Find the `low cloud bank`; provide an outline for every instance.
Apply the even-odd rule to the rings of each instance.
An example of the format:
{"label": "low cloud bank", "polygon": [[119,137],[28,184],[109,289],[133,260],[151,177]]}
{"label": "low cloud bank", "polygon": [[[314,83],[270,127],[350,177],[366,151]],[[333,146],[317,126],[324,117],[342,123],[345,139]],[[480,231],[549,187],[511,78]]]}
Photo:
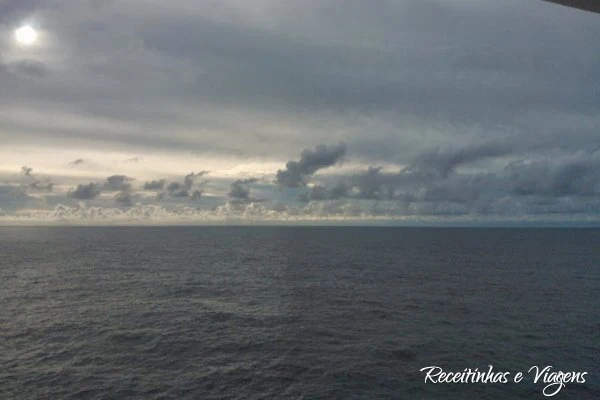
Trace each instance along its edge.
{"label": "low cloud bank", "polygon": [[475,221],[488,219],[505,220],[535,220],[554,219],[595,221],[600,218],[600,151],[596,150],[557,153],[554,157],[547,157],[531,152],[527,154],[506,144],[491,142],[462,147],[433,149],[416,155],[411,162],[394,172],[373,165],[360,172],[337,174],[317,174],[320,170],[339,164],[347,155],[346,146],[342,144],[305,149],[298,161],[288,161],[285,170],[278,170],[272,175],[214,182],[202,179],[208,172],[189,173],[180,180],[157,179],[138,183],[135,178],[125,175],[111,175],[103,180],[79,184],[61,192],[54,189],[55,183],[46,177],[39,177],[32,167],[23,166],[12,182],[5,182],[0,193],[0,204],[4,210],[3,220],[27,222],[38,218],[41,222],[106,223],[114,222],[151,223],[195,223],[236,221],[273,222],[336,220],[358,221],[442,219]]}

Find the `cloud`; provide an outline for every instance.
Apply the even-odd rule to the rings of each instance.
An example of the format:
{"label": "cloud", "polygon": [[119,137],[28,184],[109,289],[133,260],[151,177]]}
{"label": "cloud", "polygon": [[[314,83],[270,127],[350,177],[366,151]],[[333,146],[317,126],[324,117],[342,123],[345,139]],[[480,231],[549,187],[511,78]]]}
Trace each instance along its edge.
{"label": "cloud", "polygon": [[343,142],[333,146],[318,145],[314,150],[308,149],[303,150],[299,161],[288,161],[286,164],[286,170],[277,170],[276,181],[279,186],[285,188],[292,188],[306,186],[306,180],[319,170],[335,165],[342,160],[346,153],[346,146]]}
{"label": "cloud", "polygon": [[194,190],[191,195],[190,198],[192,201],[196,201],[201,199],[203,194],[203,190]]}
{"label": "cloud", "polygon": [[[465,183],[459,181],[465,177],[456,178],[457,168],[488,159],[496,159],[513,154],[513,150],[510,145],[493,142],[462,147],[442,148],[438,147],[421,153],[407,166],[403,168],[397,173],[383,172],[381,168],[372,166],[365,172],[348,177],[345,181],[340,181],[338,191],[340,197],[354,196],[359,198],[376,200],[400,198],[407,200],[422,197],[432,196],[443,191],[449,193],[448,182],[455,180],[454,184]],[[468,178],[478,177],[476,173]],[[491,179],[492,175],[487,175],[487,179]]]}
{"label": "cloud", "polygon": [[327,187],[320,185],[314,185],[310,191],[300,193],[298,196],[298,201],[304,202],[308,202],[312,200],[317,200],[315,201],[323,200],[327,200]]}
{"label": "cloud", "polygon": [[36,181],[30,184],[31,188],[42,191],[52,191],[54,186],[54,183],[49,181]]}
{"label": "cloud", "polygon": [[447,177],[450,173],[455,172],[456,168],[460,166],[489,158],[495,158],[510,154],[513,150],[510,145],[501,143],[485,143],[479,145],[469,146],[457,149],[442,149],[438,147],[434,150],[423,153],[407,168],[406,173],[417,173],[423,176],[424,175],[434,174],[443,177]]}
{"label": "cloud", "polygon": [[8,70],[20,75],[28,77],[38,78],[42,78],[48,75],[50,71],[49,67],[44,63],[39,61],[33,60],[20,60],[7,65]]}
{"label": "cloud", "polygon": [[[183,201],[195,200],[198,209],[209,210],[228,204],[232,210],[245,209],[247,204],[258,203],[265,204],[265,209],[293,214],[304,213],[317,213],[321,218],[346,216],[354,218],[359,215],[368,218],[413,216],[460,217],[477,219],[489,216],[508,218],[520,215],[561,215],[568,219],[576,215],[594,215],[600,208],[600,150],[579,151],[574,153],[557,152],[554,157],[546,157],[544,152],[523,154],[523,150],[515,151],[513,147],[495,141],[476,145],[439,147],[417,154],[411,162],[395,171],[372,166],[358,173],[315,176],[309,175],[313,181],[301,191],[281,191],[276,183],[268,179],[254,177],[228,181],[229,188],[224,187],[225,181],[219,180],[209,187],[207,181],[197,181],[208,172],[189,173],[179,181],[168,183],[165,179],[144,182],[143,189],[157,191],[156,199],[136,192],[132,184],[135,178],[122,174],[108,176],[105,180],[76,185],[65,194],[69,198],[83,200],[95,200],[94,205],[106,204],[112,197],[100,196],[103,192],[115,192],[111,200],[121,207],[132,207],[137,201],[149,206],[153,200],[159,200],[170,207],[181,205]],[[23,166],[20,180],[9,184],[25,193],[29,190],[52,191],[55,185],[49,178],[38,178],[31,167]],[[303,151],[301,159],[295,164],[304,165],[302,170],[311,173],[335,161],[331,147],[326,150]],[[482,170],[481,165],[496,165],[495,171]],[[52,205],[60,200],[61,192],[52,195]],[[209,197],[204,195],[206,189],[210,191]],[[3,209],[14,210],[3,205]],[[260,196],[253,195],[256,190]]]}
{"label": "cloud", "polygon": [[310,191],[300,193],[297,200],[304,202],[314,201],[329,200],[336,200],[348,197],[351,195],[352,186],[348,184],[345,180],[340,180],[330,189],[322,185],[315,185],[311,187]]}
{"label": "cloud", "polygon": [[528,209],[523,209],[516,203],[497,204],[496,207],[506,209],[503,219],[499,220],[493,214],[481,215],[475,220],[462,205],[426,203],[410,205],[387,201],[372,203],[345,200],[339,201],[312,202],[299,207],[276,205],[271,206],[265,203],[228,203],[207,209],[184,206],[167,207],[160,205],[138,203],[126,208],[89,206],[82,202],[75,206],[60,204],[49,210],[27,210],[17,214],[5,212],[0,221],[21,224],[33,223],[114,224],[245,224],[265,223],[272,224],[324,223],[328,224],[335,223],[405,224],[476,223],[484,224],[492,222],[534,223],[539,222],[564,222],[563,213],[571,213],[570,221],[574,223],[600,223],[600,214],[588,215],[588,211],[592,206],[595,211],[600,211],[600,202],[590,203],[570,201],[562,201],[550,207],[543,205],[532,206]]}
{"label": "cloud", "polygon": [[[209,2],[180,0],[176,7],[156,0],[140,8],[136,1],[59,1],[23,0],[0,3],[0,21],[8,34],[18,21],[39,23],[43,41],[28,49],[16,48],[10,37],[0,41],[0,140],[0,182],[24,194],[2,197],[0,204],[5,213],[54,206],[57,202],[73,205],[72,195],[93,198],[95,204],[125,211],[123,205],[156,201],[163,206],[188,205],[207,210],[227,205],[232,213],[262,214],[246,205],[260,197],[266,219],[277,215],[364,216],[459,216],[563,215],[566,220],[577,213],[596,217],[598,197],[597,158],[600,98],[597,94],[600,71],[597,54],[600,25],[596,14],[581,12],[534,0],[477,1],[407,0],[377,2],[320,0],[298,3],[281,0],[260,0]],[[214,172],[210,184],[194,174],[183,177],[190,165],[203,165]],[[247,176],[260,176],[261,184],[231,184]],[[36,170],[15,174],[15,166],[34,165]],[[332,168],[345,160],[346,147],[352,151],[352,160],[339,168]],[[36,171],[52,171],[52,179],[36,175]],[[307,148],[297,159],[289,156]],[[341,143],[333,146],[316,146],[321,143]]]}
{"label": "cloud", "polygon": [[21,168],[21,173],[24,177],[26,187],[36,190],[41,191],[53,191],[54,184],[49,177],[38,178],[37,174],[33,174],[33,167],[23,166]]}
{"label": "cloud", "polygon": [[14,23],[14,20],[18,20],[30,14],[34,10],[40,7],[43,1],[37,0],[21,0],[17,2],[0,2],[0,21],[7,23]]}
{"label": "cloud", "polygon": [[107,191],[122,191],[131,189],[131,184],[129,182],[133,179],[124,175],[113,175],[108,177],[107,177],[103,185],[102,190]]}
{"label": "cloud", "polygon": [[115,195],[114,199],[116,203],[120,204],[124,206],[131,206],[133,202],[132,194],[131,192],[127,190],[123,190]]}
{"label": "cloud", "polygon": [[89,200],[94,199],[102,193],[103,185],[91,182],[87,184],[80,184],[74,189],[70,189],[66,196],[76,199]]}
{"label": "cloud", "polygon": [[133,178],[123,175],[114,175],[106,178],[101,190],[110,192],[119,191],[114,197],[114,201],[122,206],[131,206],[133,203],[133,195],[134,195],[132,186],[130,182]]}
{"label": "cloud", "polygon": [[69,162],[69,165],[73,166],[77,166],[85,163],[86,161],[86,160],[79,158],[73,161]]}
{"label": "cloud", "polygon": [[189,196],[189,192],[187,190],[183,189],[182,190],[183,185],[177,182],[173,182],[167,187],[168,193],[171,197],[185,198]]}
{"label": "cloud", "polygon": [[184,177],[184,187],[187,191],[188,190],[192,187],[196,178],[201,177],[209,173],[209,171],[201,171],[197,173],[193,173],[193,172],[189,174]]}
{"label": "cloud", "polygon": [[132,186],[130,182],[134,179],[124,175],[111,175],[102,182],[91,182],[87,184],[78,184],[75,189],[71,188],[67,193],[67,196],[71,198],[83,200],[91,200],[96,198],[103,192],[120,192],[115,195],[115,201],[116,201],[122,204],[127,204],[127,199],[131,197]]}
{"label": "cloud", "polygon": [[[10,11],[2,16],[13,23],[34,11],[43,18],[51,36],[61,38],[61,48],[38,48],[39,60],[53,69],[49,80],[3,81],[2,102],[33,110],[41,121],[52,121],[52,126],[38,123],[35,118],[2,117],[2,131],[17,130],[20,135],[6,135],[7,145],[20,147],[52,138],[52,146],[61,147],[66,144],[83,151],[99,145],[111,152],[126,148],[145,157],[145,151],[156,150],[175,155],[192,149],[223,156],[271,157],[274,161],[294,150],[299,142],[309,147],[327,140],[343,140],[354,152],[354,157],[374,164],[391,163],[427,148],[452,143],[461,146],[474,139],[517,136],[567,147],[586,146],[597,132],[598,97],[595,90],[598,73],[595,52],[599,28],[594,15],[572,11],[539,1],[467,2],[425,1],[370,2],[348,1],[341,10],[331,0],[305,3],[302,8],[285,1],[226,2],[213,9],[205,2],[182,1],[173,9],[154,1],[141,10],[130,0],[115,2],[83,2],[74,8],[66,2],[22,2],[25,6],[3,6]],[[548,85],[561,78],[561,85]]]}
{"label": "cloud", "polygon": [[231,188],[228,195],[234,201],[239,202],[243,202],[260,201],[257,199],[253,199],[250,194],[250,190],[249,185],[253,183],[258,182],[259,178],[248,178],[246,179],[237,180],[231,183]]}
{"label": "cloud", "polygon": [[365,199],[382,199],[391,197],[396,186],[400,185],[404,179],[403,173],[394,174],[388,173],[382,173],[380,167],[369,167],[366,172],[350,177],[351,184],[357,191],[357,197]]}
{"label": "cloud", "polygon": [[143,186],[143,189],[148,190],[162,190],[165,186],[166,182],[165,178],[160,180],[154,180],[145,182]]}
{"label": "cloud", "polygon": [[[494,215],[508,217],[512,215],[593,214],[597,212],[600,202],[600,151],[579,152],[552,158],[510,160],[520,155],[513,153],[510,147],[493,144],[449,149],[435,149],[416,156],[414,162],[396,172],[383,172],[381,168],[371,167],[365,172],[341,178],[335,186],[330,189],[322,185],[314,185],[311,190],[300,194],[298,200],[302,202],[330,202],[337,199],[370,201],[373,206],[389,202],[397,205],[396,212],[405,215],[470,215],[473,219],[477,216]],[[503,159],[507,166],[495,172],[480,172],[457,168],[491,158],[500,164]]]}
{"label": "cloud", "polygon": [[[183,183],[177,182],[171,182],[166,188],[169,196],[179,198],[185,198],[193,196],[190,192],[195,183],[196,179],[205,175],[209,173],[209,171],[201,171],[197,173],[192,172],[184,177]],[[199,184],[204,184],[208,182],[204,181]],[[199,197],[196,195],[196,199]]]}
{"label": "cloud", "polygon": [[542,196],[550,198],[568,196],[600,196],[600,152],[581,152],[565,158],[537,160],[521,160],[511,163],[505,168],[505,172],[509,179],[512,193],[524,196]]}
{"label": "cloud", "polygon": [[31,176],[33,169],[33,168],[25,166],[24,165],[21,169],[22,174],[26,176]]}
{"label": "cloud", "polygon": [[30,206],[34,200],[32,197],[27,194],[26,188],[20,186],[8,185],[4,185],[0,184],[0,203],[5,214],[9,214],[15,212],[21,207]]}

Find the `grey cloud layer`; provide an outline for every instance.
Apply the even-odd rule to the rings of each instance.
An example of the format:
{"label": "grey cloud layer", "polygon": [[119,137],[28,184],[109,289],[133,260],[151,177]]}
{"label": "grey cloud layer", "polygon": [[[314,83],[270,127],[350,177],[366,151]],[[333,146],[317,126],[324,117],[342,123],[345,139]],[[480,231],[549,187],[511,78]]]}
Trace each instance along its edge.
{"label": "grey cloud layer", "polygon": [[[482,216],[549,215],[597,215],[600,210],[600,151],[588,150],[552,158],[527,155],[507,144],[492,142],[464,147],[438,148],[416,155],[412,161],[396,172],[384,171],[381,167],[371,166],[365,171],[349,175],[331,174],[318,174],[319,170],[335,164],[342,156],[348,156],[344,145],[322,146],[302,151],[300,160],[292,162],[293,167],[277,171],[273,182],[256,178],[237,179],[230,182],[229,190],[216,197],[204,200],[204,189],[214,190],[207,181],[195,182],[197,178],[206,175],[206,171],[186,175],[181,182],[171,182],[168,186],[166,180],[149,181],[137,186],[132,185],[134,179],[123,175],[113,175],[98,183],[81,184],[69,190],[68,197],[81,200],[95,200],[104,192],[116,192],[112,200],[127,208],[143,200],[139,193],[155,190],[163,195],[152,200],[178,206],[173,200],[198,202],[198,208],[208,210],[228,204],[245,207],[251,204],[264,203],[265,210],[288,211],[306,208],[318,212],[321,217],[343,214],[350,212],[370,216],[445,216],[469,215],[474,219]],[[281,186],[281,173],[290,171],[299,171],[296,185]],[[495,171],[480,171],[480,164],[492,160],[500,167]],[[252,196],[251,188],[260,184],[260,196]],[[22,175],[32,174],[32,169],[28,167],[22,170]]]}
{"label": "grey cloud layer", "polygon": [[276,178],[277,184],[282,187],[291,188],[304,186],[307,179],[319,170],[335,165],[342,160],[346,153],[346,145],[343,143],[333,146],[318,145],[314,150],[308,149],[303,150],[299,161],[287,161],[285,170],[278,170]]}
{"label": "grey cloud layer", "polygon": [[[598,62],[600,29],[598,15],[535,0],[427,0],[361,1],[210,0],[148,1],[141,8],[138,1],[56,1],[24,0],[0,3],[0,138],[3,148],[20,155],[35,147],[49,152],[69,147],[82,152],[69,155],[70,183],[61,185],[61,178],[45,176],[43,160],[21,160],[0,165],[0,173],[15,172],[15,165],[32,164],[17,177],[0,178],[0,208],[52,207],[61,202],[72,208],[80,200],[125,210],[151,201],[167,208],[185,204],[208,210],[235,203],[237,212],[259,202],[264,211],[306,209],[319,215],[441,215],[578,214],[598,215],[598,151],[600,147],[600,66]],[[201,179],[207,172],[184,174],[205,165],[201,161],[179,171],[181,179],[160,173],[141,177],[134,173],[147,154],[165,154],[172,159],[185,152],[252,163],[257,160],[282,163],[268,178],[249,170],[220,183]],[[40,30],[44,41],[29,51],[14,46],[11,31],[22,22],[33,22]],[[120,153],[119,170],[99,171],[88,156],[89,149]],[[372,167],[342,174],[337,168],[345,159]],[[260,181],[249,182],[247,176],[260,176]],[[91,169],[95,175],[80,178]]]}
{"label": "grey cloud layer", "polygon": [[[370,167],[364,172],[348,175],[317,174],[319,168],[313,167],[305,170],[312,171],[310,187],[281,187],[277,182],[254,178],[237,179],[231,182],[229,190],[220,196],[204,199],[203,188],[214,190],[205,180],[198,189],[194,180],[207,172],[186,174],[182,182],[172,182],[160,198],[150,198],[140,195],[153,187],[164,191],[166,181],[152,181],[134,185],[135,179],[124,175],[111,175],[103,181],[77,185],[66,193],[67,199],[53,193],[53,211],[49,202],[47,212],[38,211],[40,218],[57,218],[69,209],[69,219],[77,215],[87,218],[95,216],[106,222],[111,218],[141,218],[146,210],[153,219],[163,214],[166,218],[205,218],[211,221],[232,218],[264,218],[271,221],[279,216],[286,221],[309,219],[357,219],[367,220],[434,217],[459,218],[475,221],[487,218],[534,218],[550,220],[558,216],[566,221],[575,219],[600,220],[600,151],[579,151],[568,156],[551,158],[541,156],[529,158],[500,143],[485,143],[462,148],[437,148],[415,156],[413,161],[396,172],[386,172],[378,167]],[[27,186],[0,186],[0,200],[10,205],[16,202],[34,204],[36,200],[27,195]],[[300,160],[311,160],[310,165],[329,165],[338,146],[318,146],[317,150],[305,149]],[[480,172],[475,166],[490,159],[502,166],[497,172]],[[24,167],[21,172],[23,179],[37,181],[32,167]],[[69,198],[92,203],[92,207],[81,205],[62,205]],[[251,189],[260,186],[260,196],[252,196]],[[119,209],[111,209],[110,202],[119,205]]]}
{"label": "grey cloud layer", "polygon": [[[18,99],[41,107],[48,102],[66,105],[69,112],[133,123],[142,129],[118,130],[121,146],[204,151],[224,154],[265,155],[278,151],[277,158],[289,157],[298,146],[315,146],[328,134],[353,146],[356,156],[376,162],[394,162],[431,147],[488,136],[519,137],[526,142],[549,142],[572,151],[594,139],[599,122],[597,38],[600,34],[596,16],[535,0],[452,2],[438,0],[377,2],[346,1],[341,8],[331,1],[288,2],[284,1],[242,2],[179,1],[173,4],[150,3],[141,8],[127,0],[120,2],[29,2],[5,7],[12,20],[38,14],[55,41],[59,41],[65,53],[41,55],[39,60],[21,59],[33,80],[4,76],[1,101],[13,103]],[[64,128],[50,133],[57,144],[67,142],[106,144],[105,136],[91,124],[84,134]],[[25,131],[21,137],[5,136],[14,144],[46,134],[24,121],[6,121],[4,126]],[[275,126],[292,126],[285,134],[280,128],[268,132],[246,121],[270,121]],[[202,125],[204,134],[192,135],[165,132],[193,130]],[[546,124],[558,111],[566,117]],[[592,122],[572,126],[577,117]],[[430,130],[436,131],[436,138],[424,136]],[[76,62],[54,62],[68,57]],[[195,109],[194,113],[185,112],[186,106]]]}
{"label": "grey cloud layer", "polygon": [[[578,214],[597,215],[600,211],[600,150],[582,151],[565,156],[553,158],[542,157],[537,159],[525,158],[506,145],[495,143],[456,149],[435,150],[417,156],[414,162],[396,173],[382,172],[381,168],[370,167],[366,172],[342,178],[330,190],[321,185],[314,185],[310,191],[301,193],[300,201],[319,201],[339,199],[362,199],[392,202],[399,206],[398,212],[405,214],[465,215],[564,214]],[[489,158],[494,158],[504,163],[504,167],[498,172],[477,172],[468,170],[476,163]],[[509,157],[521,157],[512,162]]]}

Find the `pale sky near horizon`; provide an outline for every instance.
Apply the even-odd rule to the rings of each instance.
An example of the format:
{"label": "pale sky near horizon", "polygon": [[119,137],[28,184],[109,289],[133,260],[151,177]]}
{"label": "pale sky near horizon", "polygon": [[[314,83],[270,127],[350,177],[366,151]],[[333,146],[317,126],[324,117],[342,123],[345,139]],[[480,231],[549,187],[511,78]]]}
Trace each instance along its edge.
{"label": "pale sky near horizon", "polygon": [[0,3],[0,223],[150,223],[358,221],[517,221],[600,222],[600,15],[538,0],[316,0],[294,1],[260,0],[176,0],[14,0]]}

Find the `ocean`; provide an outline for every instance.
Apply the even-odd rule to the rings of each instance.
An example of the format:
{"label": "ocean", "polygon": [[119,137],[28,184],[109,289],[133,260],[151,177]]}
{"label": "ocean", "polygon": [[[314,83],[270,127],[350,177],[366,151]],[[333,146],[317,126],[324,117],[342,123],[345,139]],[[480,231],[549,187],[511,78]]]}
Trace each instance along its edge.
{"label": "ocean", "polygon": [[[600,229],[387,228],[328,227],[0,227],[0,399],[542,399],[545,383],[534,383],[529,368],[552,366],[554,371],[587,371],[586,383],[568,383],[552,399],[600,399]],[[489,370],[510,372],[509,383],[427,383],[422,368],[437,365],[445,371]],[[521,370],[525,378],[517,384],[511,378]]]}

